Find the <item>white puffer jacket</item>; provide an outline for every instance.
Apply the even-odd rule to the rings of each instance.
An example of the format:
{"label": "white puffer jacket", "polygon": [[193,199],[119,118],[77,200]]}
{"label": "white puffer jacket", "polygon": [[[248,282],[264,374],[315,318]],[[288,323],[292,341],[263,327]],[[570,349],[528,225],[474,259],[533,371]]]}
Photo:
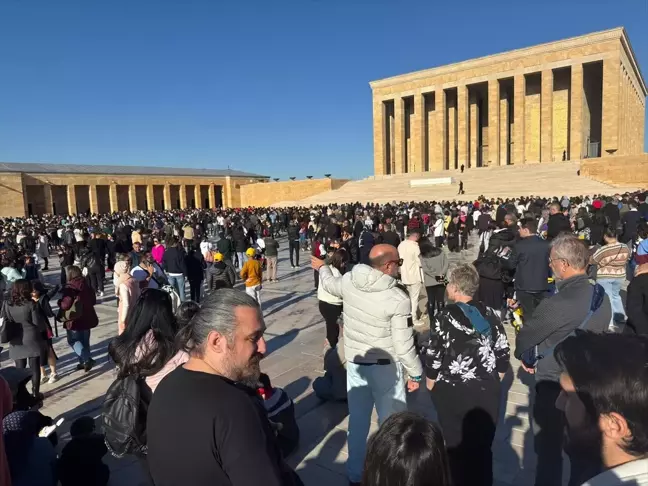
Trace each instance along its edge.
{"label": "white puffer jacket", "polygon": [[354,266],[352,271],[341,277],[335,278],[329,266],[323,266],[320,270],[320,284],[328,293],[343,298],[344,340],[344,352],[348,361],[356,363],[375,363],[380,359],[388,359],[393,362],[400,362],[410,377],[420,377],[422,373],[422,364],[415,350],[413,335],[413,328],[408,326],[408,320],[411,316],[411,306],[409,296],[398,287],[395,279],[367,265],[359,264]]}

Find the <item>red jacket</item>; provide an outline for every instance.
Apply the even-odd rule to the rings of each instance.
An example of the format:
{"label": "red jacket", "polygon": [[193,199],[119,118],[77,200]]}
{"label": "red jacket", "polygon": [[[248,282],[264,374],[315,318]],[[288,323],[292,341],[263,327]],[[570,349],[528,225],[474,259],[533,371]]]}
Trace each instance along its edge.
{"label": "red jacket", "polygon": [[59,308],[65,311],[70,309],[75,299],[79,297],[82,307],[82,317],[69,322],[66,326],[68,330],[80,331],[92,329],[98,325],[98,317],[94,308],[96,301],[96,296],[94,292],[83,277],[77,277],[66,284],[62,292],[63,296],[59,303]]}

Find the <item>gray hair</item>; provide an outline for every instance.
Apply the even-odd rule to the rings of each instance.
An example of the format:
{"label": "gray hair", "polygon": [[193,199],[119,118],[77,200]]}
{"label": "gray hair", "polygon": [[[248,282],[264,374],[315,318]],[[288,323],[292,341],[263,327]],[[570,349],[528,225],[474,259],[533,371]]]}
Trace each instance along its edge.
{"label": "gray hair", "polygon": [[450,274],[448,285],[453,285],[456,289],[458,293],[471,298],[475,296],[479,287],[479,275],[475,267],[471,264],[461,264],[454,268]]}
{"label": "gray hair", "polygon": [[202,303],[199,310],[185,327],[178,332],[177,340],[179,349],[183,349],[190,354],[201,355],[203,347],[210,333],[215,331],[224,336],[230,341],[237,324],[237,319],[235,313],[237,307],[248,307],[257,309],[262,320],[261,312],[256,300],[245,292],[232,289],[223,288],[209,295]]}
{"label": "gray hair", "polygon": [[574,235],[566,233],[563,233],[554,238],[550,244],[550,248],[553,249],[556,258],[564,259],[572,268],[580,270],[585,270],[589,260],[589,252],[583,241]]}

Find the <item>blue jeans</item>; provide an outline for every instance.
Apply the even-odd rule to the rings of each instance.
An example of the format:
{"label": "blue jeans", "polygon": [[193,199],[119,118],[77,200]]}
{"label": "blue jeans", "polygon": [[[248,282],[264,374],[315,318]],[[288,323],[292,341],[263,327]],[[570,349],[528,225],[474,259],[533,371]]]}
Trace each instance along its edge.
{"label": "blue jeans", "polygon": [[612,312],[612,317],[611,328],[616,323],[625,323],[626,318],[620,293],[623,281],[623,279],[617,278],[610,278],[608,279],[598,279],[597,281],[604,289],[610,300]]}
{"label": "blue jeans", "polygon": [[237,252],[238,262],[238,267],[237,267],[239,271],[241,270],[244,264],[247,260],[247,256],[245,252]]}
{"label": "blue jeans", "polygon": [[380,425],[392,414],[407,410],[406,395],[406,385],[401,363],[393,363],[385,365],[363,365],[347,362],[347,381],[349,420],[347,437],[348,447],[347,474],[350,482],[361,482],[366,449],[366,443],[370,427],[372,411],[375,405]]}
{"label": "blue jeans", "polygon": [[174,287],[179,297],[181,302],[184,302],[186,297],[185,290],[185,279],[184,275],[170,275],[166,274],[170,285]]}
{"label": "blue jeans", "polygon": [[81,331],[67,330],[67,341],[69,345],[74,351],[77,354],[80,364],[84,364],[91,360],[90,347],[90,343],[89,345],[91,331],[87,330]]}

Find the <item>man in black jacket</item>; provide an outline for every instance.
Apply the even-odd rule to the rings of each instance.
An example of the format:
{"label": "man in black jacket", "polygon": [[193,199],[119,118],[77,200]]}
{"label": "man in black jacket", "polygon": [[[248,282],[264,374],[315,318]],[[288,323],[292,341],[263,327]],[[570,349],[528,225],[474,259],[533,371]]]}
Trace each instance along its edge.
{"label": "man in black jacket", "polygon": [[537,222],[533,219],[522,219],[519,234],[521,238],[517,242],[513,248],[512,254],[508,262],[509,268],[516,270],[514,286],[516,294],[516,299],[522,308],[525,319],[529,319],[538,304],[547,294],[549,271],[549,243],[537,236]]}
{"label": "man in black jacket", "polygon": [[550,241],[563,232],[571,233],[571,225],[568,218],[561,212],[561,207],[557,202],[550,205],[550,214],[548,222],[547,235],[547,240]]}
{"label": "man in black jacket", "polygon": [[[291,266],[293,269],[299,266],[299,226],[297,225],[297,221],[293,219],[290,223],[287,229],[287,234],[289,245],[289,254]],[[293,252],[295,256],[293,258]]]}
{"label": "man in black jacket", "polygon": [[615,199],[608,199],[603,209],[603,214],[604,214],[608,224],[613,228],[617,228],[620,218],[620,212],[618,202],[615,197]]}
{"label": "man in black jacket", "polygon": [[627,243],[633,242],[637,235],[638,224],[642,217],[641,213],[637,209],[637,203],[632,199],[629,203],[630,210],[622,216],[622,221],[623,229],[621,241]]}

